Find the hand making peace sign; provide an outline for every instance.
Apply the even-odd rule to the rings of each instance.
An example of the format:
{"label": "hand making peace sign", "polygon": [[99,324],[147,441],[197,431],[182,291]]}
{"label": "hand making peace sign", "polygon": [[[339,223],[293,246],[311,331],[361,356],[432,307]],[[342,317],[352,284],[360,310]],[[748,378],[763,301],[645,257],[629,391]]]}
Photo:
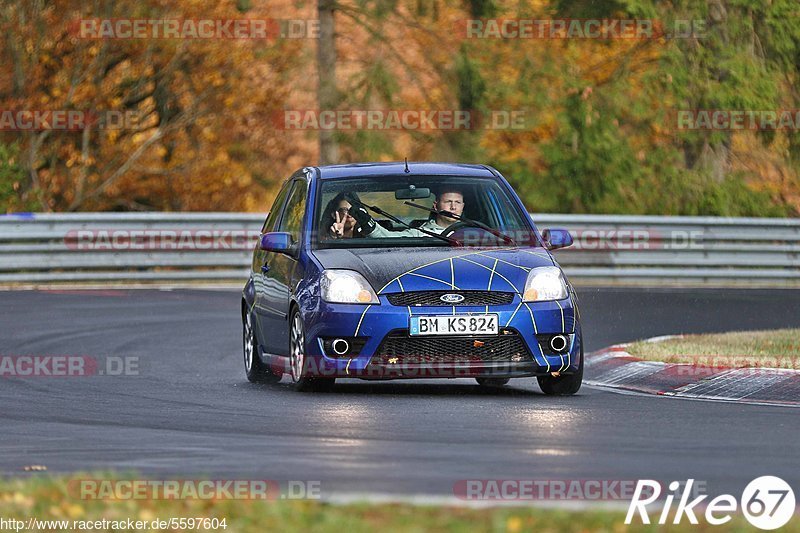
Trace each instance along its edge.
{"label": "hand making peace sign", "polygon": [[343,217],[340,216],[338,211],[334,211],[335,221],[330,228],[331,233],[336,239],[343,237],[344,233],[344,222]]}

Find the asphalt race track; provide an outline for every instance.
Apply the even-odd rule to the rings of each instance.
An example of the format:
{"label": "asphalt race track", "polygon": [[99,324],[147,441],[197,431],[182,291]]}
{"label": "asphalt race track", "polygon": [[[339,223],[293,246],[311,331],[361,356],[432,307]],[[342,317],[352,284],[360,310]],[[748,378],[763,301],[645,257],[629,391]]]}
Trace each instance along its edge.
{"label": "asphalt race track", "polygon": [[[796,409],[627,395],[584,387],[577,396],[563,398],[542,396],[534,379],[516,380],[504,389],[481,390],[471,379],[380,383],[343,380],[331,394],[294,393],[286,383],[263,387],[246,382],[242,365],[238,292],[232,291],[108,290],[104,291],[0,292],[0,355],[85,355],[101,361],[122,357],[139,363],[134,375],[77,377],[0,377],[0,472],[4,475],[25,475],[25,465],[46,465],[50,473],[108,470],[136,471],[149,477],[212,476],[216,479],[319,480],[324,496],[352,493],[452,496],[455,482],[467,479],[695,479],[705,481],[710,493],[740,493],[749,480],[762,475],[779,475],[796,487],[800,482],[800,412]],[[586,288],[579,291],[586,344],[591,351],[613,343],[663,334],[800,326],[800,292],[759,290],[663,290]]]}

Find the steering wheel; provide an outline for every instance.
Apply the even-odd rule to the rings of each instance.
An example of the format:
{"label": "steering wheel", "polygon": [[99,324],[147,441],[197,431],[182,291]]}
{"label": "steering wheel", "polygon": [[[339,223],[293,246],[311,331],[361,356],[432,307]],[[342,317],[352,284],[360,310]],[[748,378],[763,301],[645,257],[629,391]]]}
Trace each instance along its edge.
{"label": "steering wheel", "polygon": [[[469,223],[462,221],[458,221],[446,227],[442,232],[442,235],[456,239],[468,245],[475,245],[479,243],[485,243],[485,234],[491,235],[494,240],[504,242],[505,240],[493,234],[492,232]],[[469,238],[465,240],[465,235],[458,235],[457,237],[453,237],[458,231],[468,227],[483,233],[481,233],[469,236]]]}
{"label": "steering wheel", "polygon": [[457,221],[452,224],[448,226],[443,230],[441,234],[448,237],[457,231],[470,225],[462,221]]}

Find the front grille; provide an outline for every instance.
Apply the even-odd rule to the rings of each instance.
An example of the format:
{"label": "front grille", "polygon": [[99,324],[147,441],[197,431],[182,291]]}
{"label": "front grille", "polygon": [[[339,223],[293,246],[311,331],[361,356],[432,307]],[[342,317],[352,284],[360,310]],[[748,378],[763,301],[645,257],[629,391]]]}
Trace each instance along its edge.
{"label": "front grille", "polygon": [[534,361],[521,336],[514,330],[502,327],[498,336],[448,337],[410,337],[407,331],[389,333],[373,356],[370,364],[384,365],[395,364],[414,364],[472,362],[511,362],[518,363]]}
{"label": "front grille", "polygon": [[[513,300],[514,296],[514,292],[484,291],[413,291],[387,294],[387,298],[392,305],[399,306],[482,306],[509,305]],[[455,304],[442,301],[440,297],[446,294],[458,294],[464,297],[463,301]]]}

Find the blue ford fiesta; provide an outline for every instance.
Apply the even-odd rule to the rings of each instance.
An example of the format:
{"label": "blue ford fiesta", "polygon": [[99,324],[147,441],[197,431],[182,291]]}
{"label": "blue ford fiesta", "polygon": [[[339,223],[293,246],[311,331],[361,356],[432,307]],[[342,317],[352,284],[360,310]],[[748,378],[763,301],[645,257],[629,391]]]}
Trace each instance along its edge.
{"label": "blue ford fiesta", "polygon": [[512,378],[536,376],[542,391],[548,394],[574,394],[581,386],[583,370],[582,338],[575,291],[549,251],[572,244],[568,231],[551,229],[539,233],[517,195],[497,170],[486,166],[428,163],[374,163],[302,168],[284,183],[262,228],[260,241],[253,253],[251,273],[242,293],[244,360],[247,377],[251,382],[277,382],[286,373],[297,390],[327,390],[340,378],[383,379],[434,378],[475,378],[481,385],[502,386]]}

